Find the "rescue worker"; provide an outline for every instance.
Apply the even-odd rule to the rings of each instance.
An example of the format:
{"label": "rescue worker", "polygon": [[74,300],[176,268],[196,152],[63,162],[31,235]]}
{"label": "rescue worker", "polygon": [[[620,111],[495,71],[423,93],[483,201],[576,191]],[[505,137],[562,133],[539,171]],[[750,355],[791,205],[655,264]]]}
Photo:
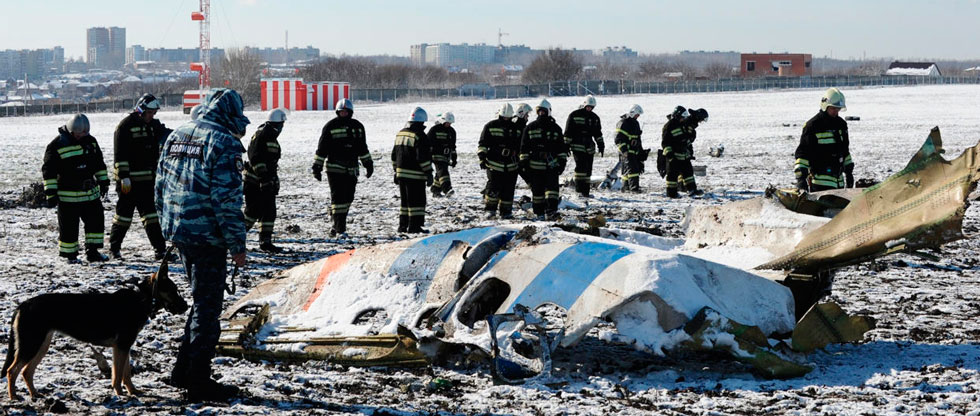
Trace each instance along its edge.
{"label": "rescue worker", "polygon": [[163,234],[178,250],[189,280],[193,304],[186,322],[181,343],[169,381],[171,385],[187,390],[187,399],[193,402],[209,400],[227,400],[239,394],[239,387],[219,383],[211,378],[213,357],[220,333],[219,319],[226,283],[226,269],[229,250],[235,266],[244,267],[246,260],[245,242],[246,232],[243,212],[242,173],[244,148],[240,140],[246,132],[249,121],[243,114],[243,101],[235,90],[219,88],[210,91],[205,98],[200,117],[177,128],[164,142],[156,178],[156,207],[160,215]]}
{"label": "rescue worker", "polygon": [[668,115],[668,122],[664,125],[662,135],[662,153],[666,161],[666,193],[669,198],[679,198],[679,185],[682,184],[691,197],[704,194],[697,187],[691,162],[694,158],[693,149],[693,143],[696,138],[696,129],[701,122],[707,120],[708,114],[705,108],[689,111],[682,106],[677,106],[672,114]]}
{"label": "rescue worker", "polygon": [[604,142],[602,136],[600,118],[593,111],[596,105],[596,99],[591,95],[587,95],[579,108],[569,114],[564,132],[565,136],[565,143],[569,145],[575,163],[574,176],[576,191],[584,197],[590,197],[592,167],[596,151],[602,156],[604,152]]}
{"label": "rescue worker", "polygon": [[123,241],[131,225],[134,211],[138,211],[148,239],[155,252],[155,258],[160,261],[166,253],[166,243],[160,229],[159,219],[154,202],[154,189],[156,169],[159,158],[160,145],[171,132],[158,120],[154,118],[160,107],[160,102],[152,94],[145,94],[137,102],[132,112],[119,123],[114,134],[114,169],[118,198],[110,233],[110,253],[113,258],[122,259],[121,250]]}
{"label": "rescue worker", "polygon": [[551,106],[547,99],[543,99],[535,108],[537,118],[526,126],[522,134],[519,158],[519,166],[526,171],[531,182],[533,212],[538,217],[550,220],[557,219],[557,210],[560,199],[559,184],[559,177],[566,167],[569,148],[563,139],[562,130],[551,115]]}
{"label": "rescue worker", "polygon": [[622,191],[637,193],[641,192],[639,184],[639,175],[644,172],[644,163],[650,151],[643,149],[641,137],[642,131],[637,118],[643,113],[641,106],[634,104],[627,113],[622,115],[616,126],[615,144],[619,152],[620,158],[621,177],[623,182]]}
{"label": "rescue worker", "polygon": [[[533,113],[533,109],[528,103],[521,103],[514,109],[515,115],[513,121],[518,132],[522,133],[528,122],[531,113]],[[527,175],[527,171],[519,168],[519,175],[529,188],[531,187],[531,180]]]}
{"label": "rescue worker", "polygon": [[821,110],[804,125],[800,143],[795,152],[796,161],[794,172],[798,189],[805,191],[820,191],[854,186],[853,170],[854,164],[849,151],[849,139],[847,123],[838,113],[846,110],[844,95],[836,88],[829,88],[821,101]]}
{"label": "rescue worker", "polygon": [[416,107],[412,113],[406,126],[397,133],[391,155],[394,171],[394,183],[399,186],[401,205],[398,232],[405,233],[429,233],[423,227],[425,220],[426,196],[426,187],[433,185],[433,178],[431,152],[431,146],[425,132],[424,124],[427,120],[427,112],[420,107]]}
{"label": "rescue worker", "polygon": [[322,129],[312,168],[313,177],[318,181],[322,180],[322,171],[326,163],[327,178],[331,193],[331,215],[333,224],[330,233],[331,237],[346,234],[348,213],[354,198],[359,170],[358,162],[365,167],[365,178],[370,178],[374,171],[373,160],[366,144],[365,128],[360,122],[352,117],[354,109],[350,99],[341,99],[336,103],[335,110],[336,117],[327,122]]}
{"label": "rescue worker", "polygon": [[80,220],[84,223],[86,258],[89,262],[100,262],[108,259],[97,250],[104,245],[104,224],[103,209],[100,199],[108,194],[109,180],[102,152],[95,138],[89,135],[90,126],[89,121],[84,114],[76,114],[70,118],[66,124],[58,129],[59,135],[46,147],[41,168],[47,205],[52,208],[57,207],[59,231],[59,255],[66,258],[69,263],[78,263],[78,229]]}
{"label": "rescue worker", "polygon": [[499,209],[500,217],[506,219],[512,218],[513,202],[517,177],[519,168],[517,156],[520,149],[522,131],[517,129],[517,124],[512,121],[514,114],[513,107],[508,103],[504,103],[497,112],[497,118],[487,123],[482,130],[478,144],[477,155],[480,161],[480,168],[487,170],[488,180],[484,197],[485,209],[490,217],[496,215]]}
{"label": "rescue worker", "polygon": [[244,215],[246,230],[250,229],[257,221],[260,225],[260,250],[272,253],[282,252],[281,248],[273,244],[272,237],[277,213],[276,200],[280,187],[278,172],[278,165],[281,155],[281,148],[278,139],[287,118],[286,110],[281,109],[274,109],[269,112],[266,123],[261,124],[253,135],[247,149],[248,161],[245,165],[244,178],[244,198],[245,204]]}
{"label": "rescue worker", "polygon": [[449,196],[454,193],[451,182],[449,167],[455,167],[457,163],[456,142],[456,130],[451,126],[455,121],[452,111],[437,115],[435,124],[429,130],[427,135],[432,147],[431,153],[434,170],[434,181],[430,189],[434,197]]}

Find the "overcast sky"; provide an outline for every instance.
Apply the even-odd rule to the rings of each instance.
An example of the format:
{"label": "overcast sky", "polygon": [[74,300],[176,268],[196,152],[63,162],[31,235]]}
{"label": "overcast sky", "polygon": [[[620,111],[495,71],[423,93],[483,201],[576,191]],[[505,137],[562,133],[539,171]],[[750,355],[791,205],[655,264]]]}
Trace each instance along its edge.
{"label": "overcast sky", "polygon": [[[641,53],[669,53],[684,50],[714,50],[748,52],[796,52],[837,58],[970,59],[980,58],[980,5],[977,0],[902,0],[754,1],[750,0],[634,1],[596,0],[520,1],[416,0],[412,1],[212,0],[212,47],[224,48],[245,46],[276,47],[284,45],[287,29],[290,47],[311,45],[328,54],[375,54],[408,55],[411,43],[497,43],[498,28],[505,32],[503,44],[524,44],[533,48],[555,47],[597,49],[609,46],[626,46]],[[84,56],[86,27],[119,26],[127,29],[127,47],[137,43],[146,47],[196,47],[198,24],[190,21],[190,13],[198,9],[199,0],[0,0],[4,16],[0,49],[28,49],[64,46],[67,57]]]}

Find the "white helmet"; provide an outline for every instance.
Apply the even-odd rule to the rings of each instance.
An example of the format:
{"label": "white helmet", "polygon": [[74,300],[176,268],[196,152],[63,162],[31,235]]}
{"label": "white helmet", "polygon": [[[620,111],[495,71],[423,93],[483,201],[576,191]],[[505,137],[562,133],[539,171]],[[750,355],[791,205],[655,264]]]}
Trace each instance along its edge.
{"label": "white helmet", "polygon": [[444,113],[437,114],[436,119],[436,124],[450,123],[454,123],[456,121],[452,112],[446,112]]}
{"label": "white helmet", "polygon": [[514,111],[513,106],[509,103],[505,103],[498,109],[497,114],[499,117],[510,118],[514,116]]}
{"label": "white helmet", "polygon": [[526,116],[533,111],[532,107],[528,104],[526,103],[523,103],[519,104],[516,110],[516,116],[518,117],[522,117],[522,118]]}
{"label": "white helmet", "polygon": [[585,97],[585,98],[582,104],[581,105],[582,108],[589,106],[593,107],[594,109],[596,106],[596,100],[594,96],[590,94]]}
{"label": "white helmet", "polygon": [[288,113],[285,109],[277,108],[270,111],[268,115],[268,122],[286,122]]}
{"label": "white helmet", "polygon": [[416,107],[413,111],[410,118],[409,122],[427,122],[428,118],[426,111],[420,107]]}
{"label": "white helmet", "polygon": [[821,100],[821,110],[825,111],[829,107],[835,107],[840,108],[840,111],[846,111],[845,98],[842,92],[836,87],[832,87],[826,91],[824,96]]}
{"label": "white helmet", "polygon": [[348,110],[352,115],[354,107],[351,100],[344,98],[345,99],[338,100],[335,106],[335,111],[339,113],[339,111],[344,110]]}
{"label": "white helmet", "polygon": [[90,129],[90,124],[88,118],[83,114],[75,114],[68,121],[65,126],[67,130],[71,133],[88,133]]}
{"label": "white helmet", "polygon": [[537,111],[540,109],[544,109],[546,110],[548,115],[550,115],[552,110],[550,102],[546,99],[542,99],[540,103],[535,107],[535,111]]}
{"label": "white helmet", "polygon": [[190,110],[190,114],[191,120],[197,120],[205,107],[201,104],[197,104]]}
{"label": "white helmet", "polygon": [[635,104],[630,107],[628,114],[629,117],[634,118],[638,117],[638,116],[643,114],[643,110],[641,106],[637,104]]}

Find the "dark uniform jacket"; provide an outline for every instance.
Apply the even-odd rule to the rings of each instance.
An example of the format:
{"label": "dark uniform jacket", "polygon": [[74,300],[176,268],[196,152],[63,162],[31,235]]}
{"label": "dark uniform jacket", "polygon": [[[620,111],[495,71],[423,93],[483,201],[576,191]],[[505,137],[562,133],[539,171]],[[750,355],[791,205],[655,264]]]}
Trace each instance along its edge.
{"label": "dark uniform jacket", "polygon": [[662,135],[662,148],[664,156],[669,159],[671,158],[682,161],[692,159],[693,153],[693,143],[696,138],[696,130],[697,124],[690,118],[672,118],[664,125]]}
{"label": "dark uniform jacket", "polygon": [[641,156],[644,154],[642,146],[641,136],[642,132],[640,125],[637,119],[628,115],[630,114],[624,114],[617,123],[616,128],[615,144],[619,152],[631,156]]}
{"label": "dark uniform jacket", "polygon": [[849,140],[847,124],[843,118],[830,116],[825,111],[821,111],[804,124],[800,142],[795,152],[796,161],[795,170],[803,176],[812,173],[813,177],[813,184],[839,188],[843,188],[842,173],[853,171],[853,163],[849,151]]}
{"label": "dark uniform jacket", "polygon": [[522,131],[517,123],[512,122],[510,118],[500,117],[485,124],[478,143],[478,156],[486,161],[487,169],[502,172],[516,172],[518,168],[517,159],[520,148]]}
{"label": "dark uniform jacket", "polygon": [[563,169],[567,160],[569,149],[563,138],[561,127],[556,123],[554,118],[550,116],[539,116],[537,119],[528,123],[522,134],[520,153],[520,161],[533,170]]}
{"label": "dark uniform jacket", "polygon": [[332,119],[323,127],[314,162],[314,170],[321,171],[325,161],[327,173],[340,173],[355,176],[359,174],[358,160],[366,166],[373,163],[370,153],[366,144],[366,138],[364,126],[358,121],[350,117],[338,117]]}
{"label": "dark uniform jacket", "polygon": [[139,186],[144,184],[153,185],[157,166],[159,159],[160,146],[172,130],[166,128],[160,121],[155,119],[148,123],[144,122],[140,114],[134,111],[127,116],[118,124],[114,134],[114,172],[117,180],[129,178],[134,186]]}
{"label": "dark uniform jacket", "polygon": [[456,146],[456,132],[454,128],[450,126],[448,127],[443,124],[437,124],[430,128],[427,135],[431,145],[431,151],[432,161],[449,164],[457,159]]}
{"label": "dark uniform jacket", "polygon": [[581,107],[569,114],[564,132],[565,136],[565,141],[573,152],[582,152],[594,155],[597,143],[600,147],[604,147],[601,131],[600,117],[593,111],[588,111]]}
{"label": "dark uniform jacket", "polygon": [[107,189],[109,184],[107,171],[102,152],[95,138],[89,134],[78,140],[63,126],[58,129],[60,134],[47,146],[43,157],[42,172],[46,197],[50,200],[57,197],[59,202],[83,202],[100,199],[100,188]]}
{"label": "dark uniform jacket", "polygon": [[281,156],[281,149],[277,139],[283,126],[282,122],[267,122],[259,126],[253,135],[247,149],[249,164],[245,164],[245,182],[256,186],[277,188],[279,183],[278,170],[278,163]]}
{"label": "dark uniform jacket", "polygon": [[431,154],[431,146],[424,130],[424,124],[420,122],[411,122],[397,133],[392,151],[391,158],[395,172],[395,177],[399,179],[407,179],[428,180],[432,177]]}

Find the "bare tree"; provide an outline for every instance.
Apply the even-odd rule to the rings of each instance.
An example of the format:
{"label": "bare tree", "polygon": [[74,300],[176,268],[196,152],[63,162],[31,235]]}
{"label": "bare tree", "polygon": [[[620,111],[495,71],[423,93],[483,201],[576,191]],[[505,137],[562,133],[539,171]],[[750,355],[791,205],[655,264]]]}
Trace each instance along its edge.
{"label": "bare tree", "polygon": [[668,71],[668,66],[664,61],[651,59],[639,63],[636,79],[638,80],[645,81],[657,80],[662,78],[664,73]]}
{"label": "bare tree", "polygon": [[543,53],[537,57],[532,62],[525,70],[523,76],[523,81],[531,83],[541,83],[553,81],[561,81],[577,79],[582,70],[582,65],[580,60],[571,51],[554,48]]}
{"label": "bare tree", "polygon": [[261,92],[260,78],[263,67],[263,61],[257,53],[248,49],[231,49],[226,52],[224,57],[212,72],[212,85],[234,89],[240,94],[246,103],[259,101]]}
{"label": "bare tree", "polygon": [[731,65],[721,62],[716,61],[708,64],[702,69],[702,74],[710,79],[728,78],[737,73]]}

